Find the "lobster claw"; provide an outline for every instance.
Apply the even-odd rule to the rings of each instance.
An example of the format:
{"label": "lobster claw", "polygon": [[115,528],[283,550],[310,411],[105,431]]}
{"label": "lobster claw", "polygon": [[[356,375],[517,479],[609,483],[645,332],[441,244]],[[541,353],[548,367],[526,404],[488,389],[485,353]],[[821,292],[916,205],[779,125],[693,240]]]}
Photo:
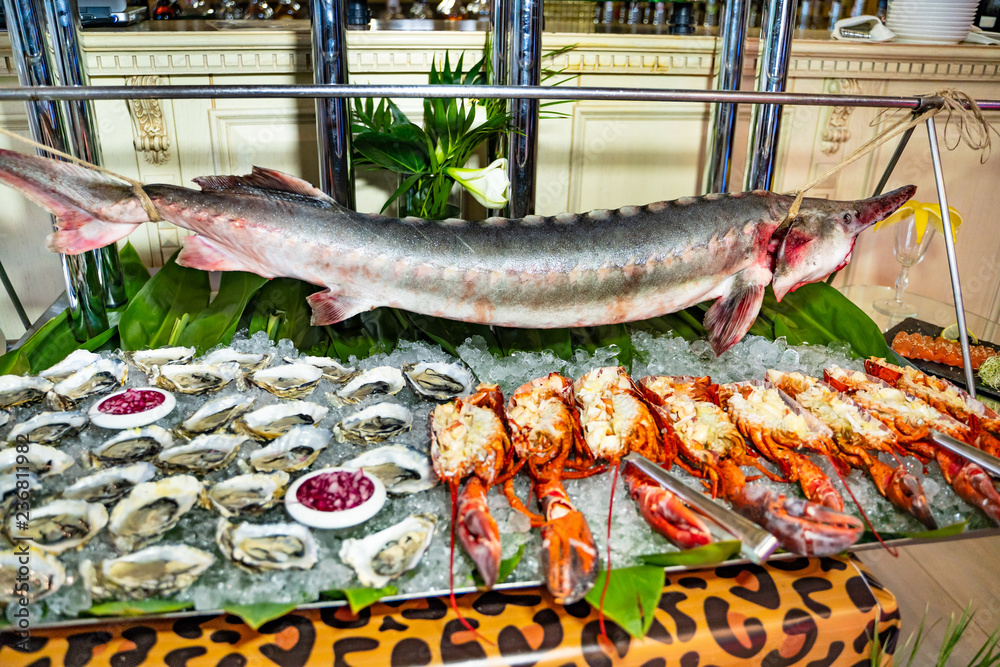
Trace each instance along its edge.
{"label": "lobster claw", "polygon": [[636,502],[643,518],[655,531],[680,548],[685,549],[706,545],[714,540],[707,526],[698,515],[675,495],[657,484],[634,466],[629,465],[624,468],[624,474],[631,496]]}
{"label": "lobster claw", "polygon": [[457,507],[456,535],[465,550],[476,566],[488,590],[497,582],[501,557],[501,545],[499,529],[489,510],[486,497],[486,489],[478,477],[472,476],[458,496]]}
{"label": "lobster claw", "polygon": [[903,465],[893,468],[879,460],[873,458],[868,466],[869,473],[879,490],[893,505],[917,518],[923,525],[932,530],[938,527],[923,489],[919,481],[913,476],[908,473]]}
{"label": "lobster claw", "polygon": [[584,598],[593,587],[596,579],[599,562],[598,551],[585,517],[571,503],[561,483],[557,480],[538,484],[536,490],[546,518],[541,530],[542,543],[541,558],[542,571],[546,573],[547,587],[556,603],[566,605],[574,603]]}
{"label": "lobster claw", "polygon": [[1000,496],[990,477],[980,466],[943,449],[938,447],[937,460],[945,478],[963,500],[980,509],[996,523],[1000,526]]}
{"label": "lobster claw", "polygon": [[837,554],[855,542],[861,535],[863,523],[855,517],[838,512],[813,502],[795,498],[789,498],[760,485],[752,484],[746,486],[733,501],[734,509],[775,535],[785,549],[804,556],[825,556]]}

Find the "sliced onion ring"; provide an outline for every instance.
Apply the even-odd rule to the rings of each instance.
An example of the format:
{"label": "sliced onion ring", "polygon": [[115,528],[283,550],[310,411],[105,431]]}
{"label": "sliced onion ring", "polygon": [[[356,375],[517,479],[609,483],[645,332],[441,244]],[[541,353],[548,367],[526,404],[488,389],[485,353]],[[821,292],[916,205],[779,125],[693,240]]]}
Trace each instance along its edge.
{"label": "sliced onion ring", "polygon": [[349,509],[338,511],[322,511],[311,509],[298,500],[298,492],[303,483],[318,476],[332,473],[341,472],[352,475],[358,473],[357,469],[330,467],[311,472],[297,479],[288,490],[285,496],[286,511],[295,520],[311,527],[329,529],[345,528],[363,523],[377,514],[386,501],[386,491],[382,482],[375,476],[363,471],[363,475],[372,483],[374,490],[371,496],[360,504]]}
{"label": "sliced onion ring", "polygon": [[[176,400],[172,394],[159,388],[149,387],[139,387],[123,390],[101,398],[90,407],[88,415],[92,423],[96,426],[108,429],[124,429],[148,425],[168,415],[175,408]],[[138,394],[148,396],[152,394],[158,395],[162,401],[157,405],[147,408],[137,407],[136,411],[126,414],[117,414],[110,412],[102,411],[102,407],[119,403],[128,392],[134,392],[128,396]]]}

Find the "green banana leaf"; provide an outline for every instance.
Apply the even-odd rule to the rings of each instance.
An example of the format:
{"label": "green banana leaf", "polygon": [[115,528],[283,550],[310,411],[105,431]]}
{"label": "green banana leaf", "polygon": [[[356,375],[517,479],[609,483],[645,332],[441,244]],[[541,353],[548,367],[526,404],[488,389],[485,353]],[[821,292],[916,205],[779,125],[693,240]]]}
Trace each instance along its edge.
{"label": "green banana leaf", "polygon": [[254,630],[258,630],[261,626],[270,621],[281,617],[292,611],[300,605],[309,600],[303,599],[301,601],[288,603],[262,602],[245,605],[238,605],[232,604],[223,606],[224,612],[238,616],[250,627]]}
{"label": "green banana leaf", "polygon": [[335,589],[323,592],[321,596],[326,599],[333,600],[346,600],[353,614],[357,613],[381,599],[398,593],[397,587],[391,584],[381,588],[369,588],[363,587],[344,589]]}
{"label": "green banana leaf", "polygon": [[675,552],[668,552],[657,554],[644,555],[640,557],[644,564],[662,567],[685,566],[698,566],[724,562],[740,552],[741,542],[737,540],[727,540]]}
{"label": "green banana leaf", "polygon": [[218,293],[206,309],[191,318],[175,341],[177,345],[196,347],[199,354],[219,344],[229,343],[237,330],[237,326],[248,302],[267,281],[267,279],[250,273],[232,271],[222,273]]}
{"label": "green banana leaf", "polygon": [[324,328],[310,326],[311,310],[305,298],[323,288],[290,278],[277,278],[269,282],[258,291],[243,313],[239,327],[248,327],[250,336],[263,330],[275,342],[284,339],[290,339],[296,348],[306,354],[325,355],[330,345],[330,339]]}
{"label": "green banana leaf", "polygon": [[210,296],[209,273],[200,270],[183,267],[176,263],[177,252],[168,261],[139,291],[131,300],[118,325],[122,346],[126,351],[174,345],[188,322],[208,307]]}
{"label": "green banana leaf", "polygon": [[193,608],[193,603],[189,601],[152,598],[141,600],[113,601],[96,604],[81,614],[88,616],[129,617],[175,612]]}
{"label": "green banana leaf", "polygon": [[586,595],[586,599],[594,609],[602,609],[604,615],[614,621],[633,637],[642,638],[648,631],[654,617],[654,612],[660,599],[665,580],[665,572],[661,566],[642,565],[611,570],[611,575],[605,592],[606,573],[603,571],[598,574],[593,589]]}

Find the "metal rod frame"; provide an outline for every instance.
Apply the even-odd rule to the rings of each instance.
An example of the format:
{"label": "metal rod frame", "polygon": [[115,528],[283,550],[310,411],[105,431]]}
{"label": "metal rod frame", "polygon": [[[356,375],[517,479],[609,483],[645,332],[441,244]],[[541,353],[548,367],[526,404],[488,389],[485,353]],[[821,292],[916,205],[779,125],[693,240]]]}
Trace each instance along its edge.
{"label": "metal rod frame", "polygon": [[[510,183],[510,193],[506,210],[507,217],[520,218],[534,213],[536,198],[535,194],[539,125],[539,99],[524,97],[510,100],[511,130],[508,134],[508,176]],[[541,79],[541,40],[542,0],[509,0],[510,9],[511,41],[508,56],[508,68],[509,84],[520,89],[539,86]]]}
{"label": "metal rod frame", "polygon": [[[355,185],[351,153],[351,120],[349,104],[346,99],[334,97],[316,96],[316,118],[320,180],[321,189],[342,205],[351,209],[355,208]],[[312,31],[312,48],[314,84],[320,87],[348,84],[348,71],[346,55],[346,0],[313,0],[310,4]]]}
{"label": "metal rod frame", "polygon": [[[749,0],[730,0],[724,4],[720,25],[719,72],[715,90],[738,91],[741,84],[749,8]],[[735,129],[738,109],[735,103],[724,102],[716,105],[710,133],[709,164],[706,180],[706,193],[726,193],[729,187]]]}
{"label": "metal rod frame", "polygon": [[970,395],[975,399],[975,381],[971,361],[969,342],[965,316],[964,303],[961,287],[952,227],[945,186],[941,159],[933,116],[926,118],[926,124],[945,239],[945,244],[959,333],[967,390]]}
{"label": "metal rod frame", "polygon": [[[36,86],[0,90],[0,101],[35,101],[80,99],[103,100],[140,99],[199,99],[248,97],[265,98],[344,98],[369,97],[495,99],[593,100],[771,104],[805,106],[839,106],[912,109],[934,102],[935,97],[919,96],[878,96],[697,90],[624,88],[533,86],[529,87],[470,85],[400,85],[394,84],[300,85],[257,85],[111,86],[88,87]],[[976,100],[981,110],[1000,110],[1000,100]]]}

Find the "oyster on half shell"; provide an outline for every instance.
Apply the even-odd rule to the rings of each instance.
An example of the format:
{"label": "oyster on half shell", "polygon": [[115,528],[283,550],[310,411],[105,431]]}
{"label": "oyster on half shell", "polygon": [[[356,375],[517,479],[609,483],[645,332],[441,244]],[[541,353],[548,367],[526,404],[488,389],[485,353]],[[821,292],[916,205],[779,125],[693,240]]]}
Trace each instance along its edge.
{"label": "oyster on half shell", "polygon": [[153,459],[163,450],[173,447],[174,443],[173,436],[165,428],[155,425],[146,427],[129,429],[124,431],[93,448],[89,455],[90,463],[95,466],[124,464]]}
{"label": "oyster on half shell", "polygon": [[368,396],[379,394],[393,395],[397,393],[406,385],[401,371],[395,367],[383,366],[370,369],[358,375],[332,394],[328,394],[328,398],[333,402],[344,404],[356,403]]}
{"label": "oyster on half shell", "polygon": [[323,377],[322,370],[308,364],[300,363],[294,363],[277,366],[255,372],[251,377],[251,383],[279,397],[293,399],[305,396],[312,392]]}
{"label": "oyster on half shell", "polygon": [[373,443],[380,442],[410,429],[413,419],[411,411],[403,405],[386,402],[381,402],[365,408],[346,417],[337,425],[336,432],[339,438],[359,443]]}
{"label": "oyster on half shell", "polygon": [[187,435],[206,433],[222,429],[235,419],[250,410],[255,401],[254,397],[239,393],[235,393],[208,401],[194,413],[179,425],[176,432]]}
{"label": "oyster on half shell", "polygon": [[13,427],[6,437],[11,442],[27,442],[44,444],[57,442],[65,437],[71,437],[76,434],[86,426],[89,420],[86,414],[82,412],[71,412],[58,411],[54,412],[42,412],[28,420]]}
{"label": "oyster on half shell", "polygon": [[429,456],[409,447],[394,445],[388,445],[369,450],[356,457],[341,464],[342,467],[360,469],[379,478],[388,492],[396,495],[416,493],[436,486],[437,478],[432,469]]}
{"label": "oyster on half shell", "polygon": [[[41,478],[50,475],[59,475],[74,464],[74,459],[68,455],[51,446],[32,443],[27,446],[27,452],[18,452],[18,447],[10,447],[0,450],[0,475],[27,472],[35,475]],[[26,457],[26,462],[18,457],[22,456]]]}
{"label": "oyster on half shell", "polygon": [[216,509],[224,517],[231,517],[240,514],[258,514],[271,507],[282,498],[290,478],[288,473],[279,470],[269,474],[259,473],[247,473],[217,483],[203,493],[202,503],[205,507]]}
{"label": "oyster on half shell", "polygon": [[336,360],[328,357],[312,356],[303,356],[298,358],[286,357],[283,358],[287,364],[304,363],[317,367],[323,372],[323,376],[328,380],[336,384],[342,384],[355,376],[358,372],[356,368],[342,365]]}
{"label": "oyster on half shell", "polygon": [[362,539],[348,539],[343,542],[339,555],[342,561],[354,569],[361,584],[367,587],[383,587],[391,580],[416,567],[429,546],[433,537],[438,518],[431,514],[414,514],[396,524]]}
{"label": "oyster on half shell", "polygon": [[475,379],[470,371],[463,365],[459,363],[426,362],[403,365],[402,371],[412,388],[421,396],[440,401],[449,400],[453,398],[465,396],[471,393],[475,383]]}
{"label": "oyster on half shell", "polygon": [[266,367],[274,357],[273,353],[264,354],[262,353],[242,353],[231,348],[223,348],[208,354],[201,359],[201,363],[208,364],[217,364],[233,362],[237,363],[244,372],[252,372],[260,370]]}
{"label": "oyster on half shell", "polygon": [[193,358],[196,351],[196,347],[166,347],[154,349],[137,351],[128,355],[130,359],[139,369],[148,374],[152,373],[155,367],[173,364],[185,364]]}
{"label": "oyster on half shell", "polygon": [[95,599],[120,598],[140,599],[151,596],[168,596],[186,589],[216,561],[212,554],[193,547],[177,544],[166,544],[146,548],[131,554],[104,560],[97,566],[90,560],[83,561],[79,567],[85,584]]}
{"label": "oyster on half shell", "polygon": [[229,463],[235,456],[240,446],[247,438],[243,435],[215,433],[198,436],[188,443],[160,451],[156,460],[157,465],[169,471],[205,472],[221,468]]}
{"label": "oyster on half shell", "polygon": [[[7,604],[16,604],[20,598],[25,597],[30,602],[36,602],[57,591],[65,583],[66,575],[64,567],[54,556],[43,551],[29,547],[26,553],[18,549],[0,551],[0,606]],[[22,569],[28,560],[28,574],[24,576]]]}
{"label": "oyster on half shell", "polygon": [[233,423],[233,431],[246,434],[258,439],[270,440],[278,437],[295,427],[302,426],[315,425],[327,415],[329,408],[307,401],[292,401],[266,406],[245,414]]}
{"label": "oyster on half shell", "polygon": [[62,497],[69,499],[113,505],[136,485],[151,480],[156,474],[156,467],[146,462],[139,462],[130,464],[108,468],[79,479],[74,483],[63,490]]}
{"label": "oyster on half shell", "polygon": [[39,376],[55,383],[65,379],[77,371],[88,365],[97,361],[101,358],[100,354],[81,349],[73,352],[60,362],[52,366],[48,369],[39,373]]}
{"label": "oyster on half shell", "polygon": [[31,545],[41,550],[57,555],[71,549],[81,547],[98,533],[108,522],[108,513],[103,504],[76,500],[56,500],[42,506],[31,508],[28,519],[24,521],[21,512],[11,514],[8,518],[5,526],[8,536],[14,541],[25,540]]}
{"label": "oyster on half shell", "polygon": [[53,383],[44,378],[15,375],[1,375],[0,380],[0,408],[6,408],[30,404],[41,400],[49,390],[53,388]]}
{"label": "oyster on half shell", "polygon": [[258,572],[264,570],[308,570],[318,561],[318,549],[310,530],[299,523],[252,524],[248,523],[232,524],[225,518],[220,518],[217,525],[216,540],[221,551],[237,565],[252,572]]}
{"label": "oyster on half shell", "polygon": [[48,408],[58,410],[70,410],[81,400],[93,396],[108,393],[124,385],[128,374],[128,364],[118,359],[102,359],[85,366],[54,385],[46,396],[45,403]]}
{"label": "oyster on half shell", "polygon": [[190,475],[174,475],[157,481],[138,484],[112,510],[108,524],[114,546],[120,552],[131,552],[161,538],[163,534],[175,526],[182,516],[190,510],[198,500],[202,490],[202,483]]}
{"label": "oyster on half shell", "polygon": [[241,377],[242,372],[238,364],[234,362],[215,365],[203,364],[172,364],[154,367],[151,377],[151,382],[157,386],[168,390],[188,394],[201,394],[219,390]]}
{"label": "oyster on half shell", "polygon": [[328,445],[333,434],[327,429],[300,426],[292,429],[266,446],[250,454],[249,459],[250,464],[256,471],[268,471],[283,470],[287,472],[299,470],[310,466]]}

